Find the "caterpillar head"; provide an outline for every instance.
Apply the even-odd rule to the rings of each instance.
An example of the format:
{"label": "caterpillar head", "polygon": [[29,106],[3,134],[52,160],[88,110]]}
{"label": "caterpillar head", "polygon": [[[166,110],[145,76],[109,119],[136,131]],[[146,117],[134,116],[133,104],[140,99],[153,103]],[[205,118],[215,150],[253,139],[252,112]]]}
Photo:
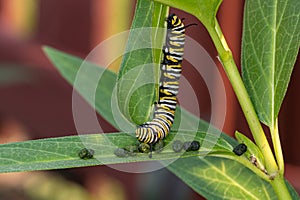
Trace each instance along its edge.
{"label": "caterpillar head", "polygon": [[167,28],[170,29],[180,26],[184,25],[182,24],[182,20],[178,18],[179,17],[174,14],[170,14],[167,18],[166,20],[167,22]]}

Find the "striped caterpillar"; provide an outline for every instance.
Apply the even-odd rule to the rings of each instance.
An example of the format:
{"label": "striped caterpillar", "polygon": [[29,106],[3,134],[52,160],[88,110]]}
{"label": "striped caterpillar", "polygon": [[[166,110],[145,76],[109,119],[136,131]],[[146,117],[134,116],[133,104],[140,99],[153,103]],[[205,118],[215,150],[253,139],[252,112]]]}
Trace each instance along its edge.
{"label": "striped caterpillar", "polygon": [[159,141],[160,139],[164,139],[168,134],[173,124],[175,112],[177,101],[177,97],[179,86],[179,79],[181,75],[182,68],[181,63],[183,59],[183,55],[185,40],[185,28],[191,25],[195,25],[196,24],[191,24],[185,27],[181,20],[175,14],[171,14],[166,18],[167,24],[167,30],[166,43],[163,52],[164,56],[160,67],[161,73],[160,81],[159,86],[159,97],[158,101],[155,106],[154,116],[152,120],[143,124],[138,126],[136,130],[136,136],[139,141],[150,145],[150,152],[152,152],[152,145]]}

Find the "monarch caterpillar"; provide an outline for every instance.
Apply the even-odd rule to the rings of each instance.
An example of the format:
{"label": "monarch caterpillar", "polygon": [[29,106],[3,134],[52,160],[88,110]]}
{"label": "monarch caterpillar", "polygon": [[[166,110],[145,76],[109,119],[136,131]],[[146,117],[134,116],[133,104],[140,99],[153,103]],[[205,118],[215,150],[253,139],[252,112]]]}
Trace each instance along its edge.
{"label": "monarch caterpillar", "polygon": [[237,145],[233,150],[233,151],[236,155],[240,156],[246,152],[247,150],[247,146],[245,144],[241,143]]}
{"label": "monarch caterpillar", "polygon": [[155,106],[154,117],[152,120],[141,125],[136,129],[136,136],[139,141],[150,145],[150,154],[152,151],[152,145],[159,141],[167,136],[173,124],[175,112],[177,101],[177,97],[179,85],[179,79],[181,74],[182,68],[181,64],[183,55],[183,49],[185,41],[185,28],[191,25],[184,26],[181,19],[174,14],[170,14],[166,19],[167,23],[167,34],[165,47],[163,48],[163,52],[164,56],[160,67],[161,71],[161,74],[159,86],[159,99]]}

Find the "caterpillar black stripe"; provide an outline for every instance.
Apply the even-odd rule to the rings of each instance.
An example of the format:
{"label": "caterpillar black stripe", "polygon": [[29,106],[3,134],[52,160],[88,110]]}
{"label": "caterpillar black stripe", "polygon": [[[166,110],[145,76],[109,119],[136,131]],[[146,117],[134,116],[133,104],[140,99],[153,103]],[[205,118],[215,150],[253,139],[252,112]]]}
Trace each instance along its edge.
{"label": "caterpillar black stripe", "polygon": [[167,24],[167,32],[166,43],[163,52],[164,56],[161,65],[161,74],[159,86],[159,99],[156,104],[155,109],[154,116],[152,120],[141,125],[136,129],[136,136],[139,141],[150,145],[150,153],[152,150],[152,145],[159,141],[160,139],[164,139],[168,134],[173,124],[175,112],[177,101],[177,97],[179,86],[179,79],[181,74],[182,68],[181,64],[183,57],[183,52],[185,40],[185,28],[188,26],[184,26],[181,19],[178,18],[175,14],[171,14],[166,18]]}

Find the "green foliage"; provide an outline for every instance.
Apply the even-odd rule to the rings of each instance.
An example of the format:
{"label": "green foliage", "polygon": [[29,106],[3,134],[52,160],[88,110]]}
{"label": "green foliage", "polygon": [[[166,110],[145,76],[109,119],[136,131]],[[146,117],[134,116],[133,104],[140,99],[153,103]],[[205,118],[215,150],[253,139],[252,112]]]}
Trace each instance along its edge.
{"label": "green foliage", "polygon": [[151,40],[152,42],[152,21],[154,2],[150,1],[138,1],[137,3],[134,17],[126,48],[126,53],[124,54],[120,70],[118,76],[118,103],[120,109],[127,119],[137,124],[141,124],[147,121],[150,117],[152,105],[154,101],[155,87],[155,73],[153,65],[152,45]]}
{"label": "green foliage", "polygon": [[[257,188],[266,188],[267,190],[253,195],[259,198],[265,195],[274,196],[274,192],[268,183],[257,176],[243,165],[238,159],[251,163],[243,157],[239,157],[233,154],[232,150],[238,143],[231,138],[222,133],[218,138],[219,131],[211,126],[211,133],[206,133],[210,125],[189,113],[182,108],[178,107],[176,114],[173,130],[179,128],[187,130],[191,127],[198,126],[198,131],[195,139],[195,133],[190,131],[172,131],[169,137],[166,138],[166,148],[159,154],[154,153],[152,160],[158,160],[179,177],[196,191],[208,198],[217,198],[224,195],[231,183],[235,185],[240,183],[240,180],[248,180],[251,173],[251,179],[259,180],[257,183]],[[19,164],[24,164],[22,169],[15,168],[15,162],[11,163],[13,167],[4,166],[4,169],[23,171],[26,170],[49,169],[86,166],[117,163],[124,163],[142,161],[149,161],[148,154],[140,154],[134,157],[118,158],[113,153],[117,147],[124,147],[134,144],[136,140],[132,133],[129,135],[125,133],[114,133],[112,134],[107,134],[76,136],[62,138],[31,141],[22,145],[35,149],[39,156],[44,155],[40,152],[45,152],[46,157],[41,157],[41,160],[33,162],[29,159],[27,163],[20,159]],[[101,85],[101,89],[97,90],[96,97],[101,98],[101,103],[96,105],[96,110],[108,121],[113,124],[115,123],[110,109],[104,109],[104,107],[110,106],[111,99],[102,97],[112,95],[112,86],[116,84],[116,74],[113,73],[90,63],[85,63],[85,67],[91,68],[92,71],[97,70],[104,72],[101,79],[105,80]],[[54,64],[63,76],[72,84],[74,84],[76,75],[80,69],[80,65],[83,61],[77,58],[48,47],[45,50]],[[207,152],[208,149],[201,147],[199,153],[192,152],[183,154],[182,159],[178,159],[170,165],[165,164],[171,159],[176,159],[179,155],[173,152],[169,143],[172,143],[174,137],[184,141],[193,139],[199,140],[203,145],[204,141],[209,142],[216,143],[211,152]],[[86,160],[79,159],[78,155],[78,151],[83,148],[85,144],[90,148],[95,150],[94,159]],[[228,177],[228,172],[233,173],[232,168],[239,168],[240,172],[239,176],[232,176],[227,186],[219,187],[222,182],[216,181],[217,178]],[[241,185],[242,191],[225,194],[229,197],[248,195],[246,190],[251,190],[250,186],[245,183]],[[80,84],[76,85],[76,90],[82,95],[90,95],[90,93],[84,93],[85,88],[89,87],[89,76],[83,76],[86,83],[84,87]],[[57,148],[57,140],[66,146],[64,141],[68,141],[72,144],[67,148]],[[202,187],[202,184],[208,184],[212,188],[216,188],[212,194],[207,187]],[[91,96],[83,96],[89,103],[92,98]],[[205,157],[198,157],[204,153],[210,153]],[[12,148],[19,143],[8,144]],[[199,172],[203,172],[195,177],[194,174]],[[36,162],[36,169],[31,168]],[[22,153],[27,152],[24,147]],[[82,140],[82,144],[78,143]]]}
{"label": "green foliage", "polygon": [[168,168],[175,174],[183,180],[195,190],[208,199],[277,199],[272,187],[265,181],[256,176],[242,165],[229,159],[223,159],[212,157],[207,157],[204,159],[191,158],[187,159],[180,159],[175,162],[175,164],[171,164]]}
{"label": "green foliage", "polygon": [[[1,145],[3,149],[1,156],[2,164],[0,167],[1,172],[21,171],[64,168],[128,162],[145,161],[149,159],[147,154],[141,154],[134,157],[120,158],[116,157],[113,153],[115,148],[120,147],[124,147],[135,142],[137,140],[131,135],[123,133],[116,133],[112,134],[108,134],[88,135],[54,138]],[[84,96],[88,102],[92,101],[91,93],[85,90],[90,87],[91,75],[102,71],[101,85],[96,92],[96,99],[101,97],[101,103],[95,105],[96,109],[101,113],[103,117],[113,124],[115,123],[112,116],[111,109],[104,109],[110,105],[112,90],[116,80],[116,74],[105,70],[91,63],[85,63],[85,68],[89,68],[89,71],[94,72],[84,76],[82,81],[86,81],[86,85],[77,84],[76,88],[79,93]],[[55,65],[66,79],[72,84],[74,84],[82,62],[82,60],[50,48],[45,48],[45,50]],[[152,160],[160,160],[160,161],[178,158],[178,154],[174,153],[168,143],[175,137],[183,141],[196,139],[203,143],[204,137],[206,142],[215,141],[217,135],[200,132],[199,131],[195,139],[192,132],[181,131],[176,134],[172,132],[166,140],[166,148],[159,154],[154,154]],[[233,163],[224,158],[213,159],[209,160],[198,158],[202,151],[206,154],[207,150],[202,148],[200,154],[193,152],[183,154],[182,157],[186,157],[184,166],[199,171],[204,165],[215,166],[208,172],[212,175],[218,173],[225,177],[227,173],[218,171],[218,165],[222,165],[229,168]],[[228,156],[229,155],[233,156],[232,149],[237,143],[227,136],[222,134],[213,148],[211,154]],[[192,115],[181,109],[178,113],[181,113],[181,117],[189,121],[181,128],[186,129],[194,125],[199,125],[199,129],[207,130],[209,125],[201,121]],[[78,157],[78,153],[85,145],[95,151],[94,159],[83,160]],[[186,181],[191,179],[189,171],[185,170],[178,174]],[[167,167],[174,168],[182,166],[182,162],[176,162]],[[207,178],[203,177],[198,179],[196,183],[202,183]],[[240,164],[236,163],[236,165],[241,167],[241,171],[249,171]],[[178,127],[180,117],[176,117],[176,121],[174,127]],[[203,193],[203,189],[195,188],[199,193]],[[215,195],[221,195],[225,191],[221,190]],[[14,148],[13,155],[9,150]],[[266,184],[263,180],[261,184]],[[188,157],[194,157],[192,160]],[[217,130],[213,129],[216,134]],[[220,184],[216,181],[215,184]]]}
{"label": "green foliage", "polygon": [[[153,15],[152,20],[152,36],[153,50],[152,48],[153,56],[153,62],[154,66],[155,78],[156,78],[155,83],[159,83],[160,73],[160,64],[163,58],[162,49],[165,42],[165,29],[164,29],[166,21],[165,20],[168,14],[169,8],[166,6],[162,4],[155,2],[154,3]],[[154,100],[158,100],[158,89],[156,86],[156,95],[154,96]]]}
{"label": "green foliage", "polygon": [[[116,74],[108,70],[105,70],[94,64],[90,62],[85,62],[81,59],[61,52],[56,50],[49,47],[44,47],[45,52],[54,65],[60,72],[67,81],[76,88],[77,92],[79,92],[91,106],[92,106],[108,121],[115,127],[118,127],[113,115],[112,110],[112,94],[114,89],[116,85]],[[122,113],[118,113],[119,117],[123,117]],[[104,85],[104,87],[100,86]]]}
{"label": "green foliage", "polygon": [[252,160],[258,168],[264,171],[265,169],[265,163],[264,158],[260,150],[259,149],[251,140],[241,133],[240,134],[237,130],[235,133],[235,137],[237,138],[238,142],[243,143],[247,146],[247,152],[245,153],[248,158],[250,159],[254,159],[256,160]]}
{"label": "green foliage", "polygon": [[284,1],[280,0],[255,0],[253,1],[246,1],[244,16],[243,41],[242,46],[242,71],[245,84],[260,120],[268,126],[273,127],[286,92],[294,64],[298,53],[300,42],[300,11],[300,0],[288,0]]}
{"label": "green foliage", "polygon": [[[1,152],[0,153],[0,172],[14,172],[40,170],[44,170],[68,168],[109,164],[147,161],[149,159],[148,154],[139,153],[135,156],[130,157],[120,158],[114,155],[114,150],[119,147],[122,148],[136,144],[136,139],[129,134],[125,133],[111,133],[109,134],[93,134],[55,138],[52,138],[5,144],[0,145]],[[181,131],[180,133],[172,132],[169,137],[165,141],[165,146],[163,151],[159,153],[154,153],[152,160],[173,160],[178,159],[179,156],[186,157],[193,157],[206,154],[207,149],[202,149],[201,153],[195,152],[188,152],[182,155],[174,153],[172,149],[172,145],[169,145],[174,137],[177,139],[184,141],[189,141],[195,139],[202,142],[204,138],[212,139],[213,143],[213,136],[205,133],[199,132],[196,134],[186,131]],[[214,147],[212,151],[221,152],[230,152],[232,147],[225,139],[219,139]],[[78,153],[85,147],[94,150],[94,158],[85,160],[79,158]]]}

